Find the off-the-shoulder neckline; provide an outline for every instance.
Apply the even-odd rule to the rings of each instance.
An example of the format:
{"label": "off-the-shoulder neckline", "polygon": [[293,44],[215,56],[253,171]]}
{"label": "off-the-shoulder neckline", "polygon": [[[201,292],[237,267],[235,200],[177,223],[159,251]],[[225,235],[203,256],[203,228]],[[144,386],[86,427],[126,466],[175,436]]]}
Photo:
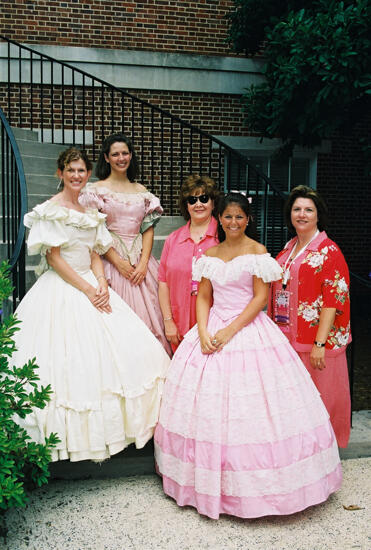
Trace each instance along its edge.
{"label": "off-the-shoulder neckline", "polygon": [[262,256],[271,256],[270,253],[266,252],[268,253],[258,254],[254,254],[250,253],[246,254],[243,254],[236,256],[230,260],[229,261],[225,261],[220,258],[216,256],[211,256],[205,255],[202,257],[209,259],[214,259],[218,260],[224,264],[227,265],[231,263],[235,260],[239,258],[243,258],[249,256],[255,256],[253,257]]}
{"label": "off-the-shoulder neckline", "polygon": [[92,188],[97,191],[102,190],[102,189],[107,191],[110,193],[117,195],[143,195],[151,192],[147,190],[136,192],[124,192],[114,191],[105,186],[97,186],[92,182],[90,182],[89,187]]}
{"label": "off-the-shoulder neckline", "polygon": [[94,212],[98,212],[98,214],[102,216],[102,215],[106,216],[104,214],[100,213],[98,209],[93,207],[86,207],[84,211],[84,212],[67,207],[60,204],[56,202],[51,199],[47,199],[43,204],[46,204],[55,206],[64,210],[68,212],[71,212],[83,215],[88,215]]}
{"label": "off-the-shoulder neckline", "polygon": [[51,199],[47,199],[47,200],[34,207],[31,212],[34,210],[37,212],[39,208],[44,207],[52,206],[60,209],[64,212],[69,215],[77,214],[83,216],[87,216],[91,218],[93,214],[100,219],[106,218],[106,215],[100,212],[97,208],[91,207],[86,207],[85,211],[83,212],[64,206],[56,202]]}
{"label": "off-the-shoulder neckline", "polygon": [[52,199],[48,199],[45,202],[58,207],[67,210],[69,213],[70,211],[75,212],[81,214],[87,214],[87,212],[93,210],[90,208],[85,208],[85,210],[83,211],[77,210],[73,208],[65,207],[67,206],[62,205],[56,201],[53,201]]}

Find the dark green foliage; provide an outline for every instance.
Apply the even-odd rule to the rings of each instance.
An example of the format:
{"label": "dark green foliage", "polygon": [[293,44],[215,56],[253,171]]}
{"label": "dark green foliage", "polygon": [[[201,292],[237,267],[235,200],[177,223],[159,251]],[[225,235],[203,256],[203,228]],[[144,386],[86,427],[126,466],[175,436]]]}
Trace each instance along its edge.
{"label": "dark green foliage", "polygon": [[[55,434],[51,434],[46,440],[45,445],[34,443],[23,428],[14,421],[14,415],[24,418],[31,412],[32,408],[44,408],[50,398],[51,390],[50,386],[38,388],[38,383],[39,378],[36,373],[36,367],[34,358],[21,367],[11,366],[11,357],[16,348],[13,339],[19,323],[13,315],[1,323],[0,328],[0,512],[14,506],[24,506],[27,501],[27,488],[41,485],[47,482],[49,476],[48,467],[51,450],[59,440]],[[5,262],[0,267],[0,303],[9,296],[12,288],[8,278],[8,268]]]}
{"label": "dark green foliage", "polygon": [[[371,0],[349,0],[344,2],[319,0],[311,2],[302,0],[280,2],[249,0],[235,0],[239,8],[231,17],[230,39],[236,51],[254,53],[264,44],[264,57],[267,63],[264,72],[266,80],[262,85],[250,87],[242,100],[248,127],[270,138],[279,136],[283,139],[285,148],[289,153],[295,144],[312,147],[332,135],[335,130],[347,132],[371,110]],[[241,39],[243,32],[256,42]],[[250,14],[249,22],[242,28],[248,10]],[[237,19],[241,26],[237,35]],[[363,147],[368,151],[368,144],[364,142]],[[273,4],[279,4],[281,12],[276,8]]]}

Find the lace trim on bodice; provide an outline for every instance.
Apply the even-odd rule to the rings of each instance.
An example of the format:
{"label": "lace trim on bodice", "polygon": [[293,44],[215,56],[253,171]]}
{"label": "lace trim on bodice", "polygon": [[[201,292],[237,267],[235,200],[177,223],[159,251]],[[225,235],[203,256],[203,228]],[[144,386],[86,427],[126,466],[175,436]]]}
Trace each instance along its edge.
{"label": "lace trim on bodice", "polygon": [[114,231],[110,230],[110,235],[112,236],[113,240],[114,247],[119,253],[122,258],[129,261],[132,265],[136,265],[140,258],[142,250],[142,234],[140,233],[136,236],[131,244],[130,249],[124,241],[121,236]]}
{"label": "lace trim on bodice", "polygon": [[91,192],[95,193],[100,197],[104,196],[108,196],[122,203],[138,203],[143,201],[143,197],[145,199],[151,200],[154,196],[151,192],[147,191],[139,192],[117,192],[113,191],[106,187],[102,186],[96,186],[93,182],[88,182],[83,192]]}
{"label": "lace trim on bodice", "polygon": [[202,277],[215,281],[221,284],[239,280],[243,272],[247,272],[261,279],[265,282],[269,282],[282,279],[282,269],[269,253],[264,254],[247,254],[238,256],[227,262],[225,262],[219,258],[204,255],[193,263],[192,278],[195,280],[200,281]]}

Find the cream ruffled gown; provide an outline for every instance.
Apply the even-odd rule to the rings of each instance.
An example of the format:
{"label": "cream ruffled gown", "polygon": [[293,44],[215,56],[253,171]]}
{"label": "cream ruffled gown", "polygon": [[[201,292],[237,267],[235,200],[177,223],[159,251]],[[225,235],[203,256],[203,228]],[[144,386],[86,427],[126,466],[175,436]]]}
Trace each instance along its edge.
{"label": "cream ruffled gown", "polygon": [[61,441],[53,455],[53,460],[69,459],[75,461],[88,459],[101,460],[120,451],[134,441],[139,449],[151,438],[157,421],[164,378],[169,364],[168,356],[159,342],[147,327],[132,310],[114,291],[110,290],[111,314],[99,312],[91,303],[85,294],[63,280],[46,262],[45,252],[52,247],[60,247],[62,256],[77,273],[96,287],[98,282],[90,268],[92,249],[103,254],[113,243],[104,223],[106,217],[93,208],[83,213],[60,206],[48,200],[25,216],[25,225],[30,228],[28,243],[29,255],[41,253],[43,259],[38,269],[41,275],[17,308],[16,315],[22,322],[15,338],[18,351],[13,357],[14,364],[20,366],[35,356],[42,385],[51,384],[53,391],[52,398],[44,410],[36,409],[33,414],[27,417],[25,426],[34,440],[41,441],[51,432],[56,432]]}

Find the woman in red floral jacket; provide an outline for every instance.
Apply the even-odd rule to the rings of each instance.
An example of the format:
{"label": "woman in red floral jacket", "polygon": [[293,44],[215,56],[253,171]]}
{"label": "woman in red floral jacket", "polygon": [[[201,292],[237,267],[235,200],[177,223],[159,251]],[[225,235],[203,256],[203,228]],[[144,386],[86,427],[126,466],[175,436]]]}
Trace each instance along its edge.
{"label": "woman in red floral jacket", "polygon": [[306,186],[298,186],[292,190],[285,207],[286,222],[290,230],[296,234],[278,255],[277,260],[283,268],[283,280],[272,284],[270,306],[270,315],[287,337],[300,356],[318,389],[329,414],[340,447],[347,447],[350,431],[350,398],[346,351],[347,344],[351,341],[350,326],[349,273],[345,259],[339,247],[329,238],[324,230],[327,223],[327,207],[316,191]]}

